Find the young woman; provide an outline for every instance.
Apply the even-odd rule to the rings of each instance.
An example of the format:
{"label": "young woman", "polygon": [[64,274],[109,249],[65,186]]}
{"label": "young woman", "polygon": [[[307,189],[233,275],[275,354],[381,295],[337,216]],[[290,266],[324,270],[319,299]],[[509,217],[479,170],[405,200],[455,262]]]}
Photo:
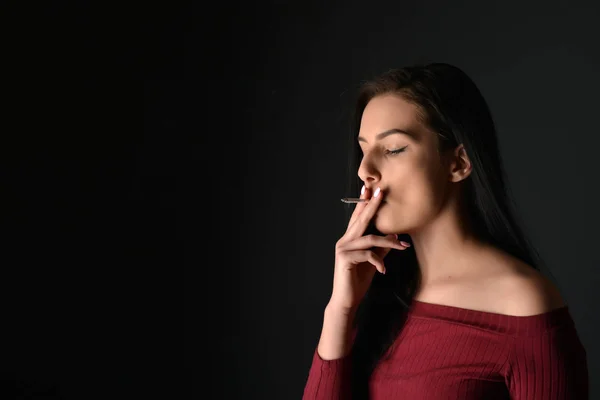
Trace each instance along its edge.
{"label": "young woman", "polygon": [[555,285],[541,273],[539,258],[518,225],[507,188],[494,123],[486,102],[475,84],[461,69],[448,64],[437,63],[391,70],[364,84],[358,97],[354,146],[362,202],[356,204],[344,235],[337,241],[332,295],[324,311],[323,327],[304,389],[304,399],[489,399],[549,400],[554,399],[588,399],[587,358],[567,306]]}

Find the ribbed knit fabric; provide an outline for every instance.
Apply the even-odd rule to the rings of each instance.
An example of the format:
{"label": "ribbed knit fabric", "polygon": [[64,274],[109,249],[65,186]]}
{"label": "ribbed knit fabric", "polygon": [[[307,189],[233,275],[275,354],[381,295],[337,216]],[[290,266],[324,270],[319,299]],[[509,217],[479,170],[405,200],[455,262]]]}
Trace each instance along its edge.
{"label": "ribbed knit fabric", "polygon": [[[369,382],[370,399],[445,400],[449,399],[472,400],[514,399],[521,400],[587,400],[589,388],[586,350],[580,341],[567,305],[541,314],[530,316],[511,316],[413,300],[403,328],[389,351],[374,370]],[[350,399],[349,387],[350,355],[336,360],[323,360],[315,349],[303,396],[303,400]]]}

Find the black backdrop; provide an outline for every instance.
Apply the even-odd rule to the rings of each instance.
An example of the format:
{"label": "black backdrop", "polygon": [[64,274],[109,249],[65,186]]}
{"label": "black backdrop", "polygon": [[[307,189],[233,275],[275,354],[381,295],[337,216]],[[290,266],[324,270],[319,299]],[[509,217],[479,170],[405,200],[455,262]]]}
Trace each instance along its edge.
{"label": "black backdrop", "polygon": [[[257,399],[300,399],[331,288],[334,244],[345,228],[345,205],[338,200],[347,195],[346,144],[354,93],[359,82],[389,68],[418,62],[439,61],[455,63],[473,77],[491,106],[511,187],[527,232],[551,269],[569,305],[589,357],[592,398],[599,398],[597,331],[597,236],[598,215],[596,94],[600,90],[597,7],[581,3],[541,2],[488,4],[480,2],[269,2],[257,4],[168,4],[113,8],[108,5],[51,5],[19,11],[4,54],[9,67],[3,128],[5,228],[2,303],[4,307],[2,386],[8,397],[28,393],[31,398],[141,398],[153,393],[164,398]],[[139,118],[140,90],[144,89],[144,126]]]}
{"label": "black backdrop", "polygon": [[[211,386],[215,398],[300,399],[322,322],[322,311],[330,293],[335,243],[344,230],[344,205],[338,200],[346,194],[346,143],[354,92],[360,81],[388,68],[417,62],[440,61],[455,63],[472,76],[488,100],[498,126],[499,139],[516,204],[526,230],[554,275],[570,308],[589,356],[591,398],[600,398],[598,352],[592,339],[597,329],[598,258],[594,249],[600,192],[596,183],[598,134],[594,117],[600,80],[596,72],[600,59],[596,43],[598,10],[589,3],[532,2],[491,4],[487,2],[351,2],[275,2],[232,8],[223,13],[210,36],[219,56],[209,56],[191,46],[192,70],[203,62],[217,69],[217,75],[196,75],[199,96],[206,96],[215,115],[197,121],[196,130],[202,145],[195,148],[194,161],[203,165],[195,170],[199,197],[205,188],[218,186],[225,197],[221,214],[213,215],[221,261],[208,265],[218,289],[211,301],[201,301],[197,283],[205,271],[197,253],[187,258],[186,301],[190,311],[185,322],[198,320],[198,310],[216,310],[215,324],[206,328],[216,335],[215,359],[219,362]],[[190,329],[194,351],[186,354],[197,366],[206,342],[193,340],[198,330]],[[214,85],[206,92],[201,86],[212,79]],[[208,387],[199,385],[194,393],[199,396]],[[204,374],[196,366],[194,383]],[[214,307],[214,303],[226,302],[226,308]]]}

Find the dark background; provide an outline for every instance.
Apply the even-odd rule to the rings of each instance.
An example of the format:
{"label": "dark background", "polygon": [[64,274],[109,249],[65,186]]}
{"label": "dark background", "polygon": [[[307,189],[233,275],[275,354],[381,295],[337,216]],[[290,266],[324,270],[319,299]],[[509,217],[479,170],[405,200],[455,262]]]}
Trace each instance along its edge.
{"label": "dark background", "polygon": [[280,2],[203,4],[199,2],[125,8],[89,3],[44,5],[16,11],[5,40],[5,105],[3,111],[3,196],[5,201],[2,282],[3,325],[0,370],[5,398],[144,398],[152,394],[165,398],[264,399],[300,399],[321,327],[323,310],[331,290],[335,243],[345,229],[347,207],[338,199],[356,194],[346,192],[349,123],[355,93],[360,82],[390,68],[421,62],[445,61],[463,68],[477,83],[492,108],[511,189],[526,231],[548,265],[567,302],[588,355],[592,399],[600,398],[597,336],[598,264],[596,227],[599,221],[597,95],[599,89],[598,10],[594,3],[530,2],[308,2]]}

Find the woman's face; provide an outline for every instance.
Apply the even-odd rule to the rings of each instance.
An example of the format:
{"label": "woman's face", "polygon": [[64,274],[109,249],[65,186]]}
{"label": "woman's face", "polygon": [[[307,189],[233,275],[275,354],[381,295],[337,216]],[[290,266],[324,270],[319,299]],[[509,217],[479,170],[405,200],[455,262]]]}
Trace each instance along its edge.
{"label": "woman's face", "polygon": [[[359,177],[367,187],[371,188],[371,194],[379,186],[385,195],[374,220],[375,227],[383,234],[398,233],[413,233],[434,220],[446,202],[449,191],[450,177],[448,168],[442,165],[437,149],[438,141],[437,135],[420,122],[418,118],[418,108],[397,95],[384,95],[373,98],[367,105],[362,116],[358,140],[363,156],[358,172]],[[400,133],[396,130],[404,131],[409,134]]]}

